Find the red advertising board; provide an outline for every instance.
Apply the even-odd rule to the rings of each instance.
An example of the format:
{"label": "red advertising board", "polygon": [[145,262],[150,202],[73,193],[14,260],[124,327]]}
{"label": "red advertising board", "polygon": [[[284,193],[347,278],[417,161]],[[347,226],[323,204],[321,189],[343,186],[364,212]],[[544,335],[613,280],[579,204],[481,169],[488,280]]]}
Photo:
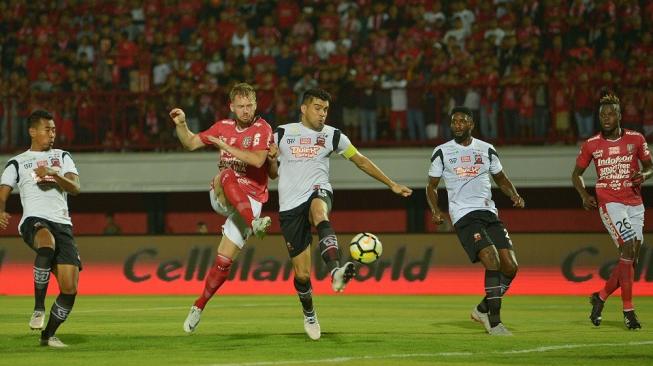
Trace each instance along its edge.
{"label": "red advertising board", "polygon": [[[212,262],[219,238],[215,236],[128,236],[114,237],[86,236],[77,238],[84,268],[80,276],[79,294],[198,294],[203,286],[203,280]],[[380,236],[384,246],[383,256],[372,266],[360,266],[356,280],[348,285],[347,293],[358,294],[478,294],[483,292],[483,270],[481,264],[470,264],[454,234],[411,235],[388,234]],[[512,236],[520,266],[519,272],[510,290],[511,294],[585,295],[599,289],[616,261],[617,251],[606,234],[516,234]],[[219,290],[221,294],[294,294],[291,266],[281,237],[274,235],[261,241],[255,240],[248,244],[232,267],[231,280]],[[27,295],[32,293],[32,264],[34,253],[18,238],[1,238],[0,243],[0,295]],[[653,295],[653,251],[644,247],[636,272],[635,296]],[[316,293],[331,294],[329,279],[320,258],[314,257],[313,286]],[[341,246],[344,252],[351,234],[340,234]],[[51,281],[51,293],[57,290],[55,281]]]}

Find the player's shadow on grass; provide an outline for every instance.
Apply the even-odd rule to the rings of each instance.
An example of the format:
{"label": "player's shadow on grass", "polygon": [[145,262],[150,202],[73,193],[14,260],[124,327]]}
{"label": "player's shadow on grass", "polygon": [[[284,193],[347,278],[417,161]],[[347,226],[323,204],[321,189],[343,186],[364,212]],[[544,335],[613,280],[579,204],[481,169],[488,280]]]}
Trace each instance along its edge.
{"label": "player's shadow on grass", "polygon": [[601,326],[597,328],[604,327],[617,328],[625,330],[627,330],[625,326],[623,321],[611,320],[604,320],[601,322]]}

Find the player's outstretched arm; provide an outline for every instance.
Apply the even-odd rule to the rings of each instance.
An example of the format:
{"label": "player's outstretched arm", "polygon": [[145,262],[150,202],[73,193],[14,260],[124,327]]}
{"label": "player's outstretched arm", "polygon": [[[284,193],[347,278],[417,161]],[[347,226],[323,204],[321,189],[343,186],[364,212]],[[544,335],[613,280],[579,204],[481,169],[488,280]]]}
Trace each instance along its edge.
{"label": "player's outstretched arm", "polygon": [[185,114],[183,110],[179,108],[175,108],[170,111],[169,115],[175,124],[176,128],[176,133],[179,139],[182,144],[187,150],[192,151],[200,148],[205,146],[200,137],[189,130],[186,121]]}
{"label": "player's outstretched arm", "polygon": [[262,167],[265,163],[268,155],[268,150],[244,150],[240,149],[228,144],[223,140],[212,136],[208,136],[208,139],[217,147],[221,150],[223,150],[249,165],[254,166],[258,168]]}
{"label": "player's outstretched arm", "polygon": [[410,196],[412,194],[412,190],[406,186],[398,184],[385,175],[386,174],[368,158],[358,152],[348,159],[353,162],[358,168],[370,176],[374,178],[380,182],[385,184],[396,194],[406,197]]}
{"label": "player's outstretched arm", "polygon": [[426,193],[427,201],[430,207],[432,216],[432,223],[439,225],[444,222],[444,218],[438,206],[438,198],[437,188],[439,184],[441,177],[429,177],[428,185],[426,189]]}
{"label": "player's outstretched arm", "polygon": [[511,199],[513,203],[513,207],[521,208],[525,208],[525,202],[523,198],[519,195],[515,187],[502,170],[501,172],[492,175],[494,180],[499,187],[503,193]]}
{"label": "player's outstretched arm", "polygon": [[589,210],[594,209],[598,207],[595,197],[591,195],[587,192],[583,177],[582,176],[586,169],[577,165],[576,165],[573,170],[571,179],[573,184],[581,199],[584,209]]}
{"label": "player's outstretched arm", "polygon": [[64,175],[60,175],[58,171],[53,169],[50,167],[42,166],[34,169],[35,174],[40,178],[44,178],[47,176],[51,176],[59,186],[63,190],[72,195],[77,195],[81,192],[81,187],[78,175],[69,172]]}
{"label": "player's outstretched arm", "polygon": [[0,230],[5,230],[8,226],[10,215],[5,211],[6,207],[6,203],[9,196],[12,190],[12,187],[5,185],[0,185]]}

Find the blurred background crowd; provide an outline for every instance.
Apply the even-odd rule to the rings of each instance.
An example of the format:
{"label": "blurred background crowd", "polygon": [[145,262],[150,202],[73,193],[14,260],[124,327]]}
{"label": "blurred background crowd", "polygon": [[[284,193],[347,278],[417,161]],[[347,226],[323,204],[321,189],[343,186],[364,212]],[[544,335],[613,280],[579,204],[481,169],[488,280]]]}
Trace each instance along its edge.
{"label": "blurred background crowd", "polygon": [[0,151],[22,150],[28,142],[25,117],[35,108],[45,108],[55,113],[59,146],[72,150],[101,151],[171,150],[179,148],[167,112],[174,107],[184,108],[191,131],[207,129],[216,119],[229,117],[228,92],[235,82],[249,82],[257,87],[258,111],[272,126],[297,121],[298,99],[306,89],[319,86],[334,96],[327,122],[343,130],[356,144],[371,146],[431,145],[450,137],[447,114],[454,105],[465,105],[475,113],[476,135],[496,144],[575,144],[593,134],[597,126],[597,105],[601,90],[611,89],[621,97],[622,125],[653,137],[653,0],[333,0],[276,1],[182,0],[67,0],[47,1],[0,0]]}

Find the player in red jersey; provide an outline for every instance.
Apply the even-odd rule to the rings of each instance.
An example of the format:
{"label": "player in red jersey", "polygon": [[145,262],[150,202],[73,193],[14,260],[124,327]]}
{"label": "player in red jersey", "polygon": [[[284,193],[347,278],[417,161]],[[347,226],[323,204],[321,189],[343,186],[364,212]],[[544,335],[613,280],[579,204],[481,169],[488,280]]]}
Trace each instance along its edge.
{"label": "player in red jersey", "polygon": [[226,281],[233,261],[240,251],[251,233],[262,239],[271,223],[270,217],[259,217],[262,206],[268,199],[268,159],[273,159],[274,155],[270,145],[272,133],[270,125],[264,120],[255,115],[256,105],[256,96],[253,87],[245,83],[241,83],[234,86],[230,93],[230,108],[236,118],[219,120],[205,131],[195,134],[187,128],[184,111],[178,108],[171,110],[170,115],[176,125],[176,130],[179,140],[185,148],[192,151],[211,144],[219,149],[218,173],[211,183],[210,202],[216,212],[227,217],[223,230],[223,235],[217,251],[217,257],[206,278],[204,290],[191,308],[182,328],[188,333],[192,333],[199,323],[202,310],[220,286]]}
{"label": "player in red jersey", "polygon": [[[576,165],[572,174],[572,181],[582,200],[584,208],[588,210],[599,208],[601,218],[606,228],[620,251],[620,257],[603,289],[591,295],[590,300],[592,307],[590,319],[595,326],[599,326],[602,319],[601,315],[605,300],[620,286],[623,305],[624,323],[628,329],[637,329],[641,327],[634,310],[632,299],[632,290],[634,279],[634,269],[643,240],[644,208],[641,196],[641,184],[653,174],[653,165],[646,141],[642,134],[620,127],[621,115],[619,100],[616,96],[609,94],[601,98],[599,112],[601,132],[585,141],[577,158]],[[596,198],[587,192],[582,176],[592,160],[597,171]]]}

